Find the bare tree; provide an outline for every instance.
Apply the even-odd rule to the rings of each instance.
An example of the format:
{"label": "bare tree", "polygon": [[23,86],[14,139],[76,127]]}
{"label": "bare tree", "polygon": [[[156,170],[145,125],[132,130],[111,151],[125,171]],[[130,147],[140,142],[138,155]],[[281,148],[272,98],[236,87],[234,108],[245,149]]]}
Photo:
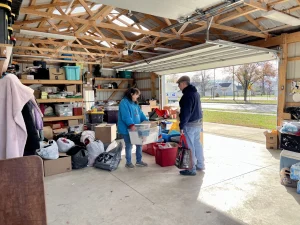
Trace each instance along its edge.
{"label": "bare tree", "polygon": [[201,92],[201,96],[205,96],[205,92],[209,90],[209,83],[211,79],[211,74],[207,71],[197,71],[196,74],[191,77],[191,81],[194,83],[199,83]]}
{"label": "bare tree", "polygon": [[259,63],[254,63],[250,64],[246,64],[239,66],[236,68],[234,69],[236,70],[231,72],[234,73],[239,82],[242,86],[244,91],[244,101],[248,101],[247,100],[248,89],[252,86],[252,84],[258,81],[261,77],[261,71],[259,67]]}
{"label": "bare tree", "polygon": [[166,82],[169,83],[176,83],[180,76],[179,74],[172,74],[167,76],[166,77]]}
{"label": "bare tree", "polygon": [[268,95],[271,95],[271,93],[273,90],[273,83],[271,79],[269,78],[265,80],[266,90]]}
{"label": "bare tree", "polygon": [[273,63],[269,61],[268,62],[264,62],[260,63],[259,68],[260,66],[260,76],[259,80],[261,83],[262,90],[261,91],[264,96],[266,93],[265,89],[267,85],[268,88],[269,86],[270,85],[265,82],[267,82],[272,78],[276,76],[277,76],[278,72]]}

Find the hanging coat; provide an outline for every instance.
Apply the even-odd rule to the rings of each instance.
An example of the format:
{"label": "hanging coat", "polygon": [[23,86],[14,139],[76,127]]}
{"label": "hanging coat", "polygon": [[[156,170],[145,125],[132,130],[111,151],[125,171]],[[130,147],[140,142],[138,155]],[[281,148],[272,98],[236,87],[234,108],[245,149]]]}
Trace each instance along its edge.
{"label": "hanging coat", "polygon": [[23,156],[25,146],[27,138],[27,132],[25,123],[22,114],[22,110],[27,102],[31,99],[36,105],[32,89],[22,84],[16,76],[12,74],[7,74],[4,78],[0,79],[0,159],[5,159],[19,157]]}

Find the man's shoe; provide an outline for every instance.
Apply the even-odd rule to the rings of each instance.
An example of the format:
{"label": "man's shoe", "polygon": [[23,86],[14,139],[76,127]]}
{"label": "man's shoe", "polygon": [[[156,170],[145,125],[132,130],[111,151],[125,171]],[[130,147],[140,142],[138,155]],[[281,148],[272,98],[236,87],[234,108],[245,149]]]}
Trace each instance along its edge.
{"label": "man's shoe", "polygon": [[148,165],[148,164],[143,162],[142,160],[141,162],[137,162],[136,165],[138,167],[147,167]]}
{"label": "man's shoe", "polygon": [[184,171],[180,171],[180,174],[184,176],[195,176],[196,174],[197,173],[192,171],[186,170],[182,170]]}
{"label": "man's shoe", "polygon": [[132,163],[129,163],[125,165],[126,168],[130,168],[131,169],[135,167]]}

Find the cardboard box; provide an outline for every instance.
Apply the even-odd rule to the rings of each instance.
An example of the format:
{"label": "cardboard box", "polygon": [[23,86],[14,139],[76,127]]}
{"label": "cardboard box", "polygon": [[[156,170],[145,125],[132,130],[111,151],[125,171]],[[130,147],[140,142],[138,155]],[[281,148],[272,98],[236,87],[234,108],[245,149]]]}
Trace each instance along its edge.
{"label": "cardboard box", "polygon": [[68,120],[68,126],[72,126],[79,125],[79,121],[77,120]]}
{"label": "cardboard box", "polygon": [[53,131],[51,127],[49,126],[45,126],[43,129],[44,137],[49,140],[52,140],[53,138]]}
{"label": "cardboard box", "polygon": [[69,172],[72,170],[71,157],[69,156],[64,156],[60,155],[58,159],[54,160],[43,160],[44,168],[44,175],[45,177],[48,176]]}
{"label": "cardboard box", "polygon": [[156,106],[157,105],[157,101],[155,100],[150,100],[149,102],[150,106]]}
{"label": "cardboard box", "polygon": [[149,105],[142,105],[140,106],[143,113],[147,116],[148,116],[148,113],[151,112],[152,112],[151,106]]}
{"label": "cardboard box", "polygon": [[63,127],[62,126],[60,123],[54,123],[56,124],[51,124],[53,130],[59,129]]}
{"label": "cardboard box", "polygon": [[68,133],[68,129],[66,128],[60,128],[62,129],[57,129],[53,130],[54,135],[56,135],[62,133]]}
{"label": "cardboard box", "polygon": [[21,75],[21,79],[30,80],[34,80],[34,75]]}
{"label": "cardboard box", "polygon": [[66,78],[65,74],[65,70],[60,68],[61,69],[56,68],[53,68],[49,69],[50,80],[65,80]]}
{"label": "cardboard box", "polygon": [[266,137],[266,148],[269,149],[278,149],[278,132],[276,131],[271,132],[269,131],[265,131],[264,133]]}
{"label": "cardboard box", "polygon": [[291,120],[291,114],[289,113],[283,113],[283,119],[286,120]]}
{"label": "cardboard box", "polygon": [[116,139],[117,135],[117,129],[116,124],[102,124],[95,127],[95,135],[96,139],[102,141],[104,143],[110,143]]}
{"label": "cardboard box", "polygon": [[67,87],[66,85],[67,92],[72,92],[74,94],[78,93],[77,92],[77,86],[75,85],[68,85]]}

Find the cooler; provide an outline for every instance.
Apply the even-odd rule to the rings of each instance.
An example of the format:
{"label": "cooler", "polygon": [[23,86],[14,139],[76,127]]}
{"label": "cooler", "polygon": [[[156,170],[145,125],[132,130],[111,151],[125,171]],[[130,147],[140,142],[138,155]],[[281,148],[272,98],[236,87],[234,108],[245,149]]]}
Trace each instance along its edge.
{"label": "cooler", "polygon": [[[156,163],[162,167],[173,166],[174,166],[176,158],[178,146],[176,143],[173,143],[169,142],[171,143],[155,143],[153,147],[155,152],[155,157]],[[165,147],[169,144],[173,147]]]}
{"label": "cooler", "polygon": [[282,168],[289,168],[293,165],[299,162],[300,162],[300,153],[290,151],[286,150],[283,150],[280,155],[280,172]]}

